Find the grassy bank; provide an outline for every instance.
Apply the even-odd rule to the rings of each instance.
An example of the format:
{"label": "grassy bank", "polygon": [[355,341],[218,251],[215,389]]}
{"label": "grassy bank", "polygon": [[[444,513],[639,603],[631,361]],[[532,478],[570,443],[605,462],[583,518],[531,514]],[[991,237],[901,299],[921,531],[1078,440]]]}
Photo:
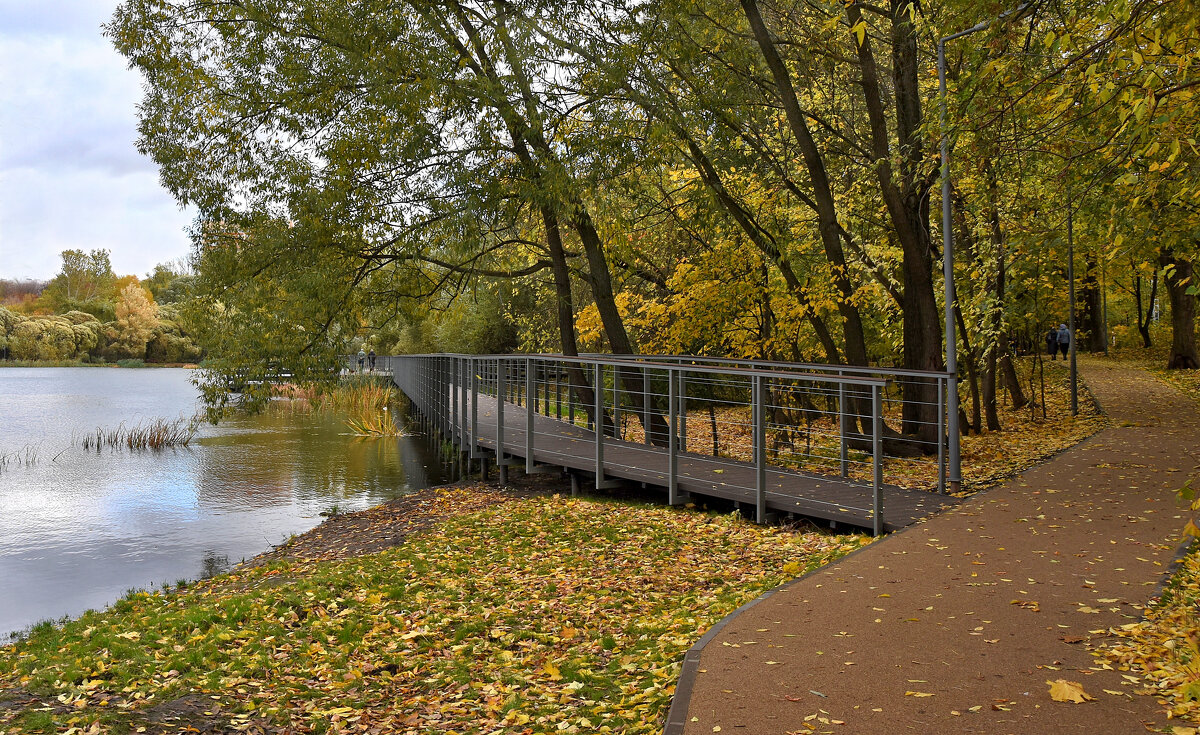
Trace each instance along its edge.
{"label": "grassy bank", "polygon": [[[51,732],[73,727],[119,731],[158,730],[173,722],[203,730],[231,727],[308,732],[660,732],[683,653],[711,624],[760,592],[862,545],[866,539],[754,526],[737,518],[635,504],[554,497],[517,500],[449,519],[387,551],[333,562],[273,561],[176,592],[132,594],[104,613],[90,613],[60,629],[44,625],[0,655],[0,731]],[[469,490],[447,490],[440,502],[470,501]]]}
{"label": "grassy bank", "polygon": [[[1186,722],[1193,728],[1200,724],[1200,543],[1194,543],[1180,568],[1161,594],[1148,605],[1143,619],[1108,631],[1115,637],[1097,648],[1095,653],[1103,666],[1121,671],[1136,693],[1158,698],[1170,718]],[[1195,735],[1196,729],[1180,728],[1184,732]]]}

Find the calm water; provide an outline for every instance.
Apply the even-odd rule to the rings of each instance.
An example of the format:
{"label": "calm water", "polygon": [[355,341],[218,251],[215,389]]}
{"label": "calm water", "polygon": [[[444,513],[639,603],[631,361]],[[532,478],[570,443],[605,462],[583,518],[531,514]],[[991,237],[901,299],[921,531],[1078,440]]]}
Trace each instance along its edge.
{"label": "calm water", "polygon": [[361,509],[442,480],[436,457],[421,437],[366,439],[350,436],[338,417],[298,411],[286,403],[275,404],[262,415],[230,419],[215,427],[204,424],[189,448],[160,451],[83,451],[72,439],[98,427],[193,415],[200,403],[185,369],[0,368],[0,456],[36,450],[36,460],[30,465],[11,461],[0,472],[0,638],[37,622],[106,606],[129,590],[211,575],[320,523],[320,513],[335,505],[342,511]]}

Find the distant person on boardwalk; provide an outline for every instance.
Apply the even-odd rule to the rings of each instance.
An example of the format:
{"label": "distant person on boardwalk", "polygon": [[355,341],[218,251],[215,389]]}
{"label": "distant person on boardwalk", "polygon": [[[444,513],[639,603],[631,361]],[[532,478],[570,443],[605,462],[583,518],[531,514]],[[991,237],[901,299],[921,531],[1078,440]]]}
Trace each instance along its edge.
{"label": "distant person on boardwalk", "polygon": [[366,358],[366,354],[361,347],[357,355],[358,370],[360,373],[363,371],[364,365]]}
{"label": "distant person on boardwalk", "polygon": [[1058,334],[1057,328],[1052,326],[1047,333],[1045,338],[1046,350],[1051,356],[1052,361],[1056,359],[1058,348],[1057,336]]}
{"label": "distant person on boardwalk", "polygon": [[371,372],[374,372],[376,364],[376,354],[372,347],[368,355],[369,368]]}
{"label": "distant person on boardwalk", "polygon": [[1057,347],[1061,351],[1064,361],[1068,356],[1072,336],[1066,324],[1060,324],[1057,331]]}

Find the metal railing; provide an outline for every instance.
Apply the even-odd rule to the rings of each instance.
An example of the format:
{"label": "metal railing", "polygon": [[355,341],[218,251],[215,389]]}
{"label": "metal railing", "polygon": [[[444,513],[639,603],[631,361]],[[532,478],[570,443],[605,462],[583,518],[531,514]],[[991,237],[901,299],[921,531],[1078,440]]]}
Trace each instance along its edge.
{"label": "metal railing", "polygon": [[945,372],[816,363],[799,363],[676,355],[587,355],[593,357],[636,361],[670,362],[682,365],[712,365],[793,370],[830,375],[880,378],[889,381],[882,394],[885,452],[896,463],[909,464],[909,472],[896,472],[895,484],[908,487],[926,487],[930,476],[928,458],[936,455],[936,487],[939,493],[946,493],[947,483],[956,488],[962,483],[960,454],[948,452],[948,410],[949,388],[953,376]]}
{"label": "metal railing", "polygon": [[[389,374],[432,428],[476,459],[493,459],[503,472],[521,456],[526,471],[539,471],[539,462],[593,473],[597,488],[609,486],[609,474],[665,465],[665,483],[671,504],[686,500],[679,483],[706,479],[688,474],[697,463],[680,461],[704,457],[705,473],[726,473],[721,484],[750,493],[759,522],[767,518],[768,472],[774,479],[783,473],[870,488],[871,508],[864,508],[878,534],[883,529],[883,485],[945,489],[945,401],[945,374],[821,365],[802,365],[674,356],[452,355],[378,356],[376,370]],[[899,381],[923,381],[935,410],[911,411]],[[580,466],[580,441],[592,444],[585,466]]]}

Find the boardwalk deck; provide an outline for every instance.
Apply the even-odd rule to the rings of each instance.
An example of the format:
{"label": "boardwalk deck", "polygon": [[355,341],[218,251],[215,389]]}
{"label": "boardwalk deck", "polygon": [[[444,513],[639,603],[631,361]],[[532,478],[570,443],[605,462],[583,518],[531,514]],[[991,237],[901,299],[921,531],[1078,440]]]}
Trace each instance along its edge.
{"label": "boardwalk deck", "polygon": [[[872,487],[836,477],[820,477],[768,466],[766,504],[771,511],[788,512],[868,529],[872,527]],[[680,451],[677,462],[678,489],[687,493],[755,504],[755,467],[747,462]],[[595,433],[554,418],[534,415],[533,457],[534,463],[587,472],[595,472]],[[668,483],[668,453],[661,448],[605,437],[603,453],[603,475],[665,489]],[[884,530],[895,531],[947,506],[957,505],[960,500],[946,495],[885,485],[883,489]],[[527,416],[523,407],[507,402],[504,406],[504,452],[510,457],[527,458]],[[497,442],[496,398],[482,394],[478,395],[477,445],[495,451]]]}

